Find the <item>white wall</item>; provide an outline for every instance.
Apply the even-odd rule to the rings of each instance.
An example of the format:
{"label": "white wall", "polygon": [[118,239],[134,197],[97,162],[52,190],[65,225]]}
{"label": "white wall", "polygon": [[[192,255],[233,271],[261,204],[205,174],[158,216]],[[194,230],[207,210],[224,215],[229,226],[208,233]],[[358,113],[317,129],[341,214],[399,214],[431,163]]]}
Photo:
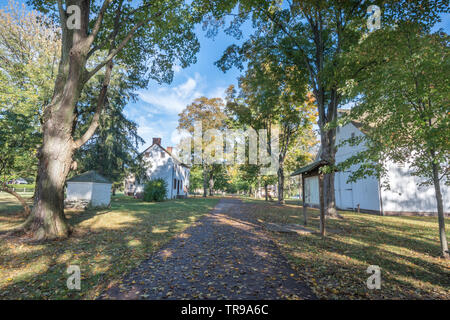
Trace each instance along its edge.
{"label": "white wall", "polygon": [[111,196],[111,184],[107,183],[94,183],[93,186],[92,198],[91,203],[92,206],[107,206],[110,204]]}
{"label": "white wall", "polygon": [[66,199],[69,200],[90,200],[92,196],[93,183],[89,182],[67,182],[67,189],[66,191],[67,195]]}
{"label": "white wall", "polygon": [[[387,162],[387,176],[380,179],[380,184],[377,177],[369,177],[359,180],[354,183],[345,183],[350,172],[339,172],[335,174],[335,181],[336,203],[338,207],[343,209],[350,208],[355,208],[359,203],[361,209],[380,211],[382,208],[385,213],[403,213],[407,212],[424,213],[437,213],[434,186],[418,186],[423,179],[411,175],[408,165],[400,166],[391,162]],[[351,137],[352,132],[356,137],[365,135],[351,123],[343,127],[339,128],[336,138],[336,144]],[[364,146],[351,146],[347,145],[338,148],[336,155],[336,162],[338,163],[355,154],[363,150]],[[445,212],[450,212],[450,188],[442,182],[441,189]],[[390,185],[390,190],[380,189],[380,185],[384,185],[387,180]],[[356,170],[356,165],[348,170],[351,171]]]}
{"label": "white wall", "polygon": [[78,200],[86,200],[91,201],[91,206],[107,206],[110,204],[111,192],[111,184],[105,183],[79,182],[67,182],[67,195],[66,199],[71,201]]}
{"label": "white wall", "polygon": [[[144,156],[145,162],[148,164],[147,173],[149,180],[162,178],[167,183],[167,198],[175,198],[179,195],[187,195],[187,189],[189,185],[189,175],[190,173],[189,168],[182,166],[159,146],[155,144],[144,152],[149,153],[148,157]],[[174,179],[182,181],[182,186],[178,192],[176,186],[174,186]],[[143,192],[144,184],[138,186],[136,190],[138,192]]]}
{"label": "white wall", "polygon": [[[352,172],[358,168],[358,166],[352,166],[348,171],[335,173],[335,190],[336,206],[341,209],[355,209],[359,203],[361,209],[379,211],[380,209],[380,199],[378,178],[374,177],[368,177],[364,179],[360,179],[353,183],[347,183],[347,181]],[[339,127],[336,134],[336,145],[352,137],[352,133],[357,138],[365,135],[357,128],[352,124],[350,123],[342,127]],[[336,155],[336,163],[341,162],[365,149],[364,145],[352,146],[345,144],[338,148]]]}
{"label": "white wall", "polygon": [[[383,177],[381,181],[384,183],[389,180],[390,190],[384,190],[383,188],[381,192],[383,204],[383,210],[386,212],[415,212],[430,213],[437,212],[434,186],[419,186],[417,185],[424,180],[420,178],[409,174],[410,170],[408,165],[402,166],[390,162],[387,164],[388,172],[387,177]],[[441,182],[441,191],[443,198],[444,212],[450,212],[450,187],[445,185],[444,181]]]}

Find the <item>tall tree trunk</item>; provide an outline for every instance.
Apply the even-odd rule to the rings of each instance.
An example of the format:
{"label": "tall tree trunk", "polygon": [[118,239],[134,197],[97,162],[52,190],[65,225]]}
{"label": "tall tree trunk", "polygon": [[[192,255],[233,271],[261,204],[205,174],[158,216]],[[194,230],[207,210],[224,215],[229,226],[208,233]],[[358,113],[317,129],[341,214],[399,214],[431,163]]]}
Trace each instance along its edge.
{"label": "tall tree trunk", "polygon": [[[74,151],[90,139],[98,126],[100,115],[104,105],[112,71],[112,59],[132,37],[134,32],[148,20],[140,22],[134,26],[113,53],[115,37],[119,30],[119,19],[121,14],[120,5],[115,19],[108,59],[100,63],[88,73],[86,69],[86,62],[90,48],[100,29],[104,14],[111,2],[105,1],[99,11],[95,24],[88,36],[89,18],[91,11],[91,0],[69,0],[66,5],[77,5],[80,10],[80,21],[79,28],[67,28],[67,15],[62,5],[62,1],[58,2],[60,16],[61,36],[61,55],[51,103],[45,107],[43,117],[43,142],[39,154],[38,174],[35,192],[34,206],[29,217],[20,228],[25,231],[32,231],[34,239],[41,240],[68,237],[70,230],[64,215],[64,184],[72,164],[72,158]],[[76,106],[85,83],[103,67],[106,67],[103,84],[98,97],[97,108],[89,127],[83,135],[77,141],[72,140],[76,122]]]}
{"label": "tall tree trunk", "polygon": [[209,195],[212,196],[213,196],[214,185],[213,174],[213,170],[210,170],[209,177],[209,184],[208,182],[209,188]]}
{"label": "tall tree trunk", "polygon": [[261,183],[260,179],[258,179],[258,183],[257,188],[256,198],[259,198],[257,199],[261,198]]}
{"label": "tall tree trunk", "polygon": [[35,191],[36,194],[33,209],[29,217],[24,224],[25,231],[31,231],[35,240],[40,240],[62,238],[68,237],[70,230],[64,215],[64,184],[71,167],[73,151],[73,143],[71,135],[71,130],[74,114],[58,112],[59,114],[51,118],[44,124],[43,137],[43,144],[39,156],[38,179]]}
{"label": "tall tree trunk", "polygon": [[325,226],[325,209],[324,196],[323,194],[324,190],[323,185],[324,187],[324,176],[323,174],[319,174],[319,199],[320,206],[319,204],[320,210],[320,231],[322,238],[324,238],[326,233]]}
{"label": "tall tree trunk", "polygon": [[445,228],[445,223],[443,205],[443,200],[440,186],[439,171],[438,164],[434,162],[432,163],[433,177],[433,181],[435,190],[435,194],[437,203],[438,218],[439,228],[439,233],[441,248],[441,253],[443,258],[449,259],[450,255],[449,251]]}
{"label": "tall tree trunk", "polygon": [[205,165],[203,165],[203,197],[207,197],[208,187],[208,173],[207,166]]}
{"label": "tall tree trunk", "polygon": [[278,177],[278,202],[279,204],[283,204],[285,203],[284,196],[284,179],[285,181],[283,166],[283,161],[280,161],[279,166],[277,173]]}
{"label": "tall tree trunk", "polygon": [[265,181],[264,185],[265,193],[265,201],[268,201],[268,185]]}
{"label": "tall tree trunk", "polygon": [[18,201],[20,202],[24,209],[25,215],[26,216],[30,216],[28,215],[32,212],[31,211],[29,207],[24,198],[21,197],[18,193],[11,189],[4,183],[1,186],[0,190],[8,193],[12,195],[17,198]]}
{"label": "tall tree trunk", "polygon": [[[337,102],[332,100],[328,106],[328,111],[325,117],[324,104],[324,94],[322,91],[318,100],[319,110],[319,117],[321,141],[321,149],[322,147],[320,158],[327,161],[330,166],[334,166],[335,162],[336,149],[335,145],[336,133],[336,129],[334,128],[326,130],[325,127],[327,123],[334,121],[337,117]],[[323,181],[323,190],[325,211],[326,217],[339,217],[341,216],[337,213],[336,206],[334,184],[335,176],[334,171],[330,173],[324,174]],[[332,96],[336,96],[336,93],[332,92]],[[326,117],[327,121],[324,121]]]}
{"label": "tall tree trunk", "polygon": [[[335,182],[335,176],[334,172],[330,172],[332,173],[325,174],[323,180],[324,201],[325,209],[325,214],[329,217],[339,217],[336,209],[335,194],[335,190],[334,186]],[[323,150],[322,157],[330,163],[330,165],[334,165],[335,161],[336,148],[335,147],[335,129],[331,129],[324,133],[326,139],[322,139],[322,146]]]}

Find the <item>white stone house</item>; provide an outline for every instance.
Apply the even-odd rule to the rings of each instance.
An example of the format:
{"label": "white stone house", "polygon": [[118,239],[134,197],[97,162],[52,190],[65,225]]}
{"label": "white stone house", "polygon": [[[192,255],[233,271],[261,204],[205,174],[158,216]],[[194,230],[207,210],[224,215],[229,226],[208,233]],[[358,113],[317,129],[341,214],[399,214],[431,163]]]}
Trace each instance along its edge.
{"label": "white stone house", "polygon": [[102,176],[95,171],[89,171],[73,177],[67,180],[66,199],[66,205],[73,207],[83,207],[87,205],[94,207],[104,207],[109,206],[111,197],[111,189],[112,183],[106,178]]}
{"label": "white stone house", "polygon": [[128,194],[138,196],[142,195],[146,182],[152,180],[161,178],[165,180],[167,188],[167,198],[171,199],[178,198],[184,198],[188,196],[189,181],[190,175],[190,167],[177,159],[172,153],[172,147],[163,148],[161,145],[161,138],[153,138],[153,142],[151,146],[146,149],[143,153],[143,158],[146,165],[146,176],[144,181],[136,181],[133,177],[129,177],[125,182],[125,193]]}
{"label": "white stone house", "polygon": [[[390,162],[387,166],[387,176],[379,179],[373,176],[358,180],[354,183],[347,183],[349,176],[358,166],[353,166],[347,172],[335,172],[335,192],[336,206],[343,210],[355,210],[359,206],[361,211],[386,215],[437,215],[437,209],[434,186],[418,186],[421,178],[411,175],[407,165],[401,165]],[[318,176],[305,177],[305,203],[318,208],[319,202]],[[337,128],[336,139],[336,145],[352,137],[364,136],[366,134],[360,130],[360,125],[356,122],[351,122],[342,127]],[[346,144],[337,148],[336,159],[336,164],[365,149],[364,145],[352,146]],[[450,188],[442,181],[441,188],[445,214],[450,215]],[[387,190],[382,187],[388,179],[391,190]]]}

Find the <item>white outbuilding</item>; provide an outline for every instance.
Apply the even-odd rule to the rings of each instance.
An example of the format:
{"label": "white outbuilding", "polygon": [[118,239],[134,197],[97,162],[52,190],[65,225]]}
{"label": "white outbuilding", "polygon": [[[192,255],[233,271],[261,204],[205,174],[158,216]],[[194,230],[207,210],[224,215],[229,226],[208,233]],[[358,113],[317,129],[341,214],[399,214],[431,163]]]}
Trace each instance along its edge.
{"label": "white outbuilding", "polygon": [[109,206],[111,198],[111,188],[112,184],[109,180],[93,170],[73,177],[67,180],[67,191],[66,204],[72,207],[79,207],[88,205],[92,207],[104,207]]}
{"label": "white outbuilding", "polygon": [[[360,164],[355,164],[346,171],[335,172],[335,192],[336,208],[344,210],[355,210],[359,208],[361,212],[373,213],[383,215],[417,215],[422,216],[437,215],[437,208],[434,187],[429,185],[421,185],[422,179],[412,174],[408,164],[401,165],[390,161],[385,161],[386,176],[379,177],[368,176],[355,182],[348,182],[350,175],[359,168]],[[336,145],[339,146],[335,157],[337,164],[364,150],[366,146],[361,141],[358,145],[341,144],[351,138],[363,137],[370,132],[364,132],[360,122],[354,121],[336,128]],[[294,172],[293,176],[303,174],[304,182],[305,203],[311,207],[318,207],[320,202],[319,191],[319,180],[317,174],[309,174],[321,164],[318,157],[315,162]],[[450,187],[444,177],[441,186],[441,191],[444,201],[444,212],[446,216],[450,216]],[[382,187],[389,182],[390,189]],[[349,111],[338,110],[341,114]]]}

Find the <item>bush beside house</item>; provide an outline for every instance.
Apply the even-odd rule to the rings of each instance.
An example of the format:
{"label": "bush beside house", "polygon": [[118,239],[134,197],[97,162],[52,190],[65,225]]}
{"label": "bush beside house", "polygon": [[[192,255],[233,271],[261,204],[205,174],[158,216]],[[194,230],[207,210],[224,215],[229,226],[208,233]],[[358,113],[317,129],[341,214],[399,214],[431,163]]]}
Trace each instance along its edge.
{"label": "bush beside house", "polygon": [[164,179],[160,178],[159,179],[155,179],[150,181],[146,184],[144,189],[143,200],[147,202],[157,202],[164,201],[167,197],[167,185]]}

